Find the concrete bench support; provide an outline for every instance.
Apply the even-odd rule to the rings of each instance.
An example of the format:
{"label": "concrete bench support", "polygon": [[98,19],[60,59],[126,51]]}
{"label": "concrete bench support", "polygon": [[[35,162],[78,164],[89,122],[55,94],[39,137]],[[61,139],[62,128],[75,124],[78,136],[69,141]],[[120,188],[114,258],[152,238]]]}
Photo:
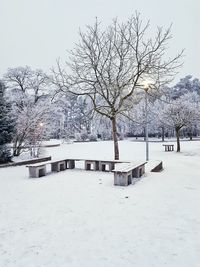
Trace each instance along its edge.
{"label": "concrete bench support", "polygon": [[161,172],[163,169],[163,162],[161,161],[150,171],[153,172]]}
{"label": "concrete bench support", "polygon": [[102,171],[107,171],[111,172],[114,168],[115,167],[115,163],[114,162],[100,161],[99,164],[99,170]]}
{"label": "concrete bench support", "polygon": [[38,178],[46,175],[46,165],[44,164],[45,165],[35,166],[26,166],[29,167],[29,177],[32,178]]}
{"label": "concrete bench support", "polygon": [[114,185],[123,186],[127,186],[131,184],[132,184],[132,172],[130,171],[128,172],[115,172],[114,175]]}
{"label": "concrete bench support", "polygon": [[67,160],[65,161],[66,163],[66,168],[69,169],[74,169],[75,167],[75,160]]}
{"label": "concrete bench support", "polygon": [[138,178],[142,176],[145,172],[145,165],[141,165],[143,166],[140,166],[132,170],[132,177],[134,178]]}
{"label": "concrete bench support", "polygon": [[99,170],[99,161],[85,160],[85,170],[91,170],[95,171]]}
{"label": "concrete bench support", "polygon": [[51,165],[51,171],[54,172],[58,172],[62,171],[66,169],[66,162],[64,161],[60,161],[56,162],[52,162]]}
{"label": "concrete bench support", "polygon": [[124,164],[118,164],[118,168],[113,170],[114,174],[114,185],[125,186],[129,186],[127,185],[132,184],[132,178],[138,178],[142,176],[145,172],[145,166],[146,162],[142,163],[137,165],[133,163],[131,164],[127,164],[127,166],[124,166]]}

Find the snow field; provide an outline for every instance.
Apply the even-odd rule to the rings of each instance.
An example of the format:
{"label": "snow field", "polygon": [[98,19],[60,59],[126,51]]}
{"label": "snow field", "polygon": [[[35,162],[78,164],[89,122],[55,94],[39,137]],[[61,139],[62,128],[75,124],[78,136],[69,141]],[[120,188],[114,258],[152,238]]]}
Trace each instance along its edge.
{"label": "snow field", "polygon": [[[0,170],[0,266],[5,267],[72,267],[116,267],[131,266],[142,267],[161,267],[165,266],[176,267],[199,267],[200,255],[200,214],[198,205],[200,201],[200,169],[199,165],[200,153],[200,141],[182,142],[182,153],[165,152],[162,143],[150,143],[150,161],[147,166],[145,176],[134,184],[127,187],[114,187],[113,182],[113,174],[107,173],[78,170],[69,170],[33,180],[28,178],[28,170],[25,166],[4,168]],[[101,158],[106,159],[112,158],[113,142],[95,142],[91,143],[64,144],[59,147],[49,148],[45,150],[46,155],[52,155],[53,159],[65,157]],[[145,144],[140,142],[120,141],[121,159],[128,160],[145,160]],[[150,173],[149,171],[155,160],[163,160],[165,170],[160,173]]]}

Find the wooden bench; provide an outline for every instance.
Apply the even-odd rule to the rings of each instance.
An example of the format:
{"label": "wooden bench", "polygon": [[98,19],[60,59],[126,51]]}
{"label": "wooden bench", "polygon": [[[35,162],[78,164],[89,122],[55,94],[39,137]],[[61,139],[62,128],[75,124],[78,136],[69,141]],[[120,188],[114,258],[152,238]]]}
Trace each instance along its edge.
{"label": "wooden bench", "polygon": [[145,166],[146,162],[142,162],[140,163],[128,163],[124,164],[124,163],[117,164],[115,169],[111,172],[114,172],[114,185],[125,186],[129,186],[127,185],[132,184],[132,178],[138,178],[142,176],[145,172]]}
{"label": "wooden bench", "polygon": [[26,167],[30,168],[29,169],[29,177],[32,178],[38,178],[46,175],[46,164],[48,163],[38,163],[40,164],[27,165]]}
{"label": "wooden bench", "polygon": [[172,144],[166,144],[168,145],[163,144],[164,148],[165,146],[165,151],[168,151],[166,152],[170,151],[174,151],[174,145]]}

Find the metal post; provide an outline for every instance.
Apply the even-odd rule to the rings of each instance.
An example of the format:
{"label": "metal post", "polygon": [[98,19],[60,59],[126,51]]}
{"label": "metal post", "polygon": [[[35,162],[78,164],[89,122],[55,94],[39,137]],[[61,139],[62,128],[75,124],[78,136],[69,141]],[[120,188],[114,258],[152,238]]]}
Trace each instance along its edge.
{"label": "metal post", "polygon": [[146,116],[145,121],[145,125],[146,141],[146,161],[150,160],[149,159],[149,148],[148,133],[148,95],[147,93],[148,89],[146,89],[145,92],[145,118]]}

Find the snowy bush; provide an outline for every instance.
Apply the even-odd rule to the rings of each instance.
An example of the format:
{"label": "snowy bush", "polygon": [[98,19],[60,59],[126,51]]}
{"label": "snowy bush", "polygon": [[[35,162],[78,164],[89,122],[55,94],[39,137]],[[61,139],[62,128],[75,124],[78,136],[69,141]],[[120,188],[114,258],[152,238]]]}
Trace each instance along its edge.
{"label": "snowy bush", "polygon": [[14,125],[12,120],[11,119],[10,110],[10,106],[7,102],[5,98],[5,88],[4,84],[0,81],[0,163],[5,163],[11,161],[11,154],[10,149],[11,148],[7,147],[7,143],[11,141],[12,136],[13,132],[13,127]]}
{"label": "snowy bush", "polygon": [[5,145],[0,145],[0,164],[3,163],[5,163],[10,162],[12,157],[11,158],[11,153],[10,148],[9,148],[4,144]]}
{"label": "snowy bush", "polygon": [[75,135],[75,139],[78,141],[86,141],[89,137],[87,133],[76,133]]}
{"label": "snowy bush", "polygon": [[101,135],[101,139],[104,140],[112,140],[112,136],[111,133],[106,132],[102,132]]}
{"label": "snowy bush", "polygon": [[89,137],[89,141],[97,141],[97,135],[93,134],[90,134]]}
{"label": "snowy bush", "polygon": [[88,140],[89,136],[87,133],[81,133],[81,141],[85,141]]}

